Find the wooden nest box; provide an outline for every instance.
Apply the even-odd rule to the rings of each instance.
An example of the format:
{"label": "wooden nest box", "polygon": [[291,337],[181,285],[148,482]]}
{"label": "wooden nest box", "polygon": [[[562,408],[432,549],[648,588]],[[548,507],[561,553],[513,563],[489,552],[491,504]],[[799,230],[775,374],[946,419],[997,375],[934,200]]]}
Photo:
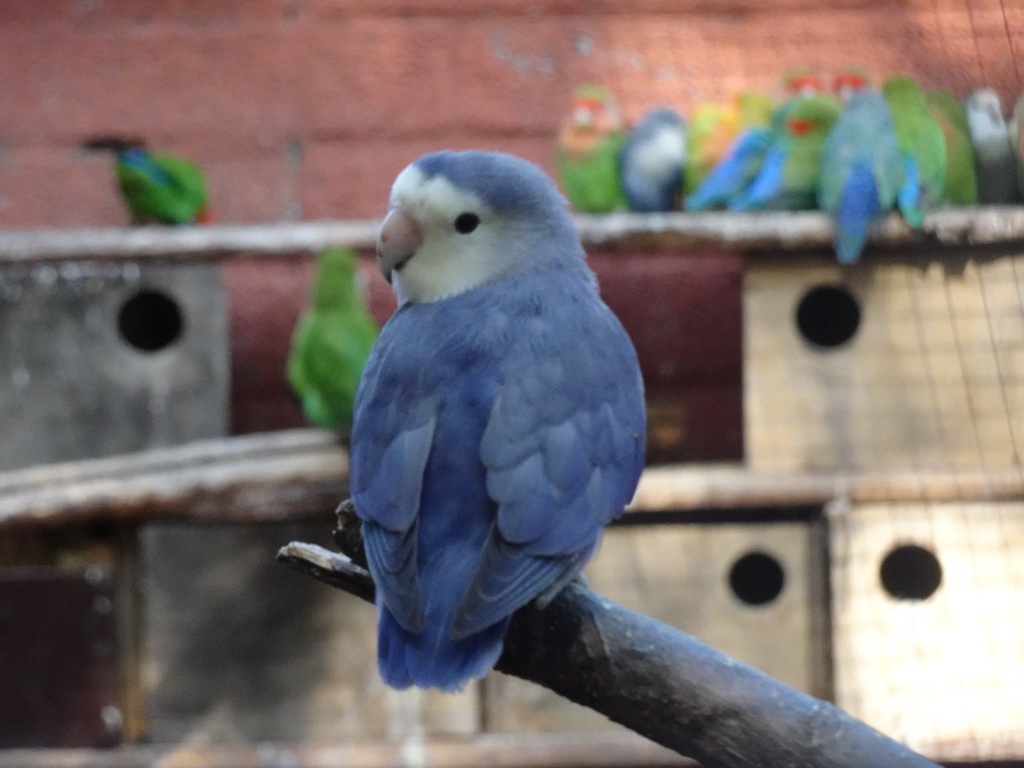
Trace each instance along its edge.
{"label": "wooden nest box", "polygon": [[967,261],[960,255],[951,263],[934,254],[897,261],[873,261],[848,269],[808,256],[750,259],[746,268],[744,295],[744,351],[746,458],[751,469],[771,471],[854,471],[888,469],[952,471],[1017,469],[1024,454],[1024,256],[1014,255]]}
{"label": "wooden nest box", "polygon": [[[814,473],[834,478],[836,500],[827,506],[831,565],[834,690],[838,706],[919,750],[942,759],[1019,759],[1024,753],[1022,691],[1024,676],[1024,499],[1020,494],[1024,452],[1024,255],[1012,246],[999,250],[880,254],[846,268],[817,256],[773,254],[749,258],[744,273],[744,393],[747,463],[757,474]],[[916,477],[910,492],[882,478],[866,499],[844,498],[850,478],[867,475]],[[1017,494],[1002,495],[1006,482],[1017,487]]]}

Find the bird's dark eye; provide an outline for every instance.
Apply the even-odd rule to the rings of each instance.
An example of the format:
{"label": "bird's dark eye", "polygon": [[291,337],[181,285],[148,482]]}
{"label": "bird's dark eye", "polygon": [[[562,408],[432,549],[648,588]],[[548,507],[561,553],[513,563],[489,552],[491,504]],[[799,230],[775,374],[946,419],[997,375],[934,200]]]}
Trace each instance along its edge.
{"label": "bird's dark eye", "polygon": [[480,222],[479,218],[476,214],[469,212],[465,212],[456,217],[454,224],[456,231],[462,234],[467,234],[472,232],[476,229]]}

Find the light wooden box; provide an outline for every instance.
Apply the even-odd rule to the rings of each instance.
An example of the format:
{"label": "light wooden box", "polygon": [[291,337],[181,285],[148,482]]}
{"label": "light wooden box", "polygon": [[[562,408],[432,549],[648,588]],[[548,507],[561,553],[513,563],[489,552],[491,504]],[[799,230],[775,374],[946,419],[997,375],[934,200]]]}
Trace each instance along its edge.
{"label": "light wooden box", "polygon": [[[753,470],[780,471],[833,470],[1000,470],[1018,468],[1024,450],[1024,256],[1008,255],[970,262],[953,255],[940,261],[907,255],[902,261],[878,259],[846,269],[819,256],[774,255],[748,259],[744,288],[744,381],[745,439],[748,464]],[[827,348],[808,341],[798,326],[798,313],[818,288],[838,290],[823,297],[821,313],[807,312],[811,332],[829,332],[828,311],[835,310],[842,325],[842,293],[853,299],[859,312],[859,325],[848,342]]]}
{"label": "light wooden box", "polygon": [[842,507],[830,518],[835,659],[836,703],[854,716],[937,760],[990,760],[1024,758],[1024,540],[1024,501],[1016,502],[906,503],[866,504]]}

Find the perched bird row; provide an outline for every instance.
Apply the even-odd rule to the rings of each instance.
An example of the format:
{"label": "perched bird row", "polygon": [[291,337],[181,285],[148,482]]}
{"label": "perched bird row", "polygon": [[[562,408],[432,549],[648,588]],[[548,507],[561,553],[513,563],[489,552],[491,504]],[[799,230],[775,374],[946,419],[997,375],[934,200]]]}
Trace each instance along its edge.
{"label": "perched bird row", "polygon": [[628,133],[611,92],[598,85],[581,86],[573,95],[573,109],[560,130],[556,160],[563,189],[577,211],[599,213],[625,209],[641,212],[670,211],[681,207],[692,212],[724,208],[736,211],[822,209],[835,217],[835,248],[840,261],[851,262],[860,256],[872,218],[897,207],[911,227],[922,227],[925,212],[938,206],[1019,202],[1024,196],[1024,98],[1017,103],[1012,120],[1005,120],[998,94],[989,88],[973,92],[963,104],[944,90],[923,91],[916,81],[905,75],[892,76],[876,91],[864,70],[850,68],[837,75],[829,91],[811,70],[790,71],[780,81],[778,105],[765,94],[741,93],[728,103],[698,105],[688,126],[676,111],[663,107],[649,113]]}

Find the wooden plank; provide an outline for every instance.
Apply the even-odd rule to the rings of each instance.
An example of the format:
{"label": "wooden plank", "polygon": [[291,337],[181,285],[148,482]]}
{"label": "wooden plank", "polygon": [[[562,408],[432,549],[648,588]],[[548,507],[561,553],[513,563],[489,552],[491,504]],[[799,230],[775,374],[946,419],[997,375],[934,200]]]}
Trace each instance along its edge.
{"label": "wooden plank", "polygon": [[745,508],[823,505],[835,499],[846,499],[851,501],[993,499],[1014,499],[1024,495],[1024,476],[1016,469],[954,472],[901,470],[897,471],[771,472],[754,470],[738,465],[670,465],[645,469],[630,509],[637,511],[738,510]]}
{"label": "wooden plank", "polygon": [[108,521],[187,519],[195,521],[264,520],[300,518],[329,513],[346,493],[347,455],[332,434],[317,430],[296,430],[285,432],[196,442],[181,446],[104,459],[38,467],[16,472],[0,473],[0,522],[51,525]]}
{"label": "wooden plank", "polygon": [[[241,255],[251,257],[315,251],[334,245],[373,250],[379,225],[378,220],[329,221],[250,225],[227,225],[192,227],[142,227],[106,229],[8,231],[0,233],[0,262],[74,261],[84,259],[131,260],[152,258],[197,261]],[[585,245],[603,248],[636,247],[684,248],[723,247],[739,249],[790,249],[831,247],[833,231],[828,217],[818,212],[748,213],[717,212],[694,214],[675,212],[662,214],[575,215],[576,226]],[[954,246],[1004,243],[1024,240],[1024,206],[991,206],[952,208],[930,213],[921,232],[910,230],[899,216],[891,215],[873,230],[873,243],[894,246],[928,242]]]}
{"label": "wooden plank", "polygon": [[[228,385],[228,329],[226,296],[218,263],[170,265],[151,261],[115,263],[5,264],[0,274],[0,379],[0,422],[5,426],[0,448],[0,466],[5,469],[115,454],[225,434],[227,423]],[[117,731],[129,739],[140,737],[145,728],[145,708],[140,677],[141,636],[135,520],[121,519],[126,525],[92,531],[26,530],[7,532],[8,545],[0,560],[34,565],[51,564],[64,571],[83,561],[102,563],[113,570],[117,644]],[[53,497],[53,485],[61,471],[51,464],[48,470],[5,474],[5,502],[36,490],[35,501]],[[126,489],[116,471],[100,477],[112,464],[101,461],[77,476],[92,483],[93,498],[106,507],[107,519],[119,519],[114,498]],[[60,519],[67,497],[57,494],[56,515]],[[47,650],[54,657],[60,652],[55,640]]]}
{"label": "wooden plank", "polygon": [[[911,504],[856,504],[830,517],[834,606],[836,701],[841,708],[920,751],[943,760],[981,760],[1024,759],[1024,573],[1024,501],[993,503]],[[921,597],[926,593],[928,569],[901,552],[890,563],[888,582],[882,582],[882,563],[895,548],[909,545],[919,546],[936,556],[941,572],[938,590],[921,600],[896,599],[883,583],[903,585]]]}
{"label": "wooden plank", "polygon": [[[114,457],[0,472],[0,525],[45,526],[162,520],[209,522],[305,519],[330,513],[347,492],[347,453],[332,434],[322,430],[304,429],[192,442],[184,445]],[[752,471],[741,465],[700,465],[649,466],[644,472],[630,510],[637,512],[671,512],[679,519],[704,519],[710,514],[722,519],[749,519],[748,509],[821,506],[837,498],[858,501],[906,500],[1011,499],[1024,496],[1024,478],[1018,470],[946,472],[941,471],[774,473]]]}
{"label": "wooden plank", "polygon": [[379,224],[378,220],[357,220],[248,225],[187,226],[173,227],[154,226],[104,229],[7,231],[0,234],[0,262],[27,262],[93,259],[113,260],[158,258],[162,261],[173,260],[202,261],[240,254],[251,256],[314,252],[330,246],[349,246],[361,249],[374,249]]}
{"label": "wooden plank", "polygon": [[[811,573],[825,565],[813,556],[813,525],[806,522],[752,525],[666,525],[636,526],[609,530],[596,557],[586,569],[589,585],[600,594],[691,634],[719,650],[752,665],[797,688],[819,697],[829,695],[827,635],[822,634],[827,608],[823,588],[824,573]],[[489,729],[504,732],[531,732],[621,729],[591,710],[575,705],[531,683],[496,673],[484,680],[486,700],[485,723]],[[738,592],[731,587],[731,574],[744,555],[766,555],[780,565],[783,578],[779,595],[758,605],[740,598],[764,587],[760,571],[738,572]]]}
{"label": "wooden plank", "polygon": [[[955,264],[936,262],[866,264],[845,268],[795,256],[774,263],[749,261],[746,276],[744,310],[746,449],[751,468],[768,472],[843,471],[1021,472],[1024,449],[1024,290],[1024,255]],[[803,298],[819,286],[835,286],[851,295],[860,308],[860,327],[847,343],[825,349],[808,342],[797,328],[796,316]]]}
{"label": "wooden plank", "polygon": [[0,750],[0,768],[183,768],[282,768],[396,768],[400,766],[442,766],[446,768],[548,768],[612,768],[630,766],[664,766],[697,767],[696,763],[630,733],[587,734],[483,734],[462,740],[434,740],[412,739],[397,743],[355,742],[318,744],[298,743],[264,743],[257,745],[212,746],[191,744],[165,745],[133,745],[110,750]]}

